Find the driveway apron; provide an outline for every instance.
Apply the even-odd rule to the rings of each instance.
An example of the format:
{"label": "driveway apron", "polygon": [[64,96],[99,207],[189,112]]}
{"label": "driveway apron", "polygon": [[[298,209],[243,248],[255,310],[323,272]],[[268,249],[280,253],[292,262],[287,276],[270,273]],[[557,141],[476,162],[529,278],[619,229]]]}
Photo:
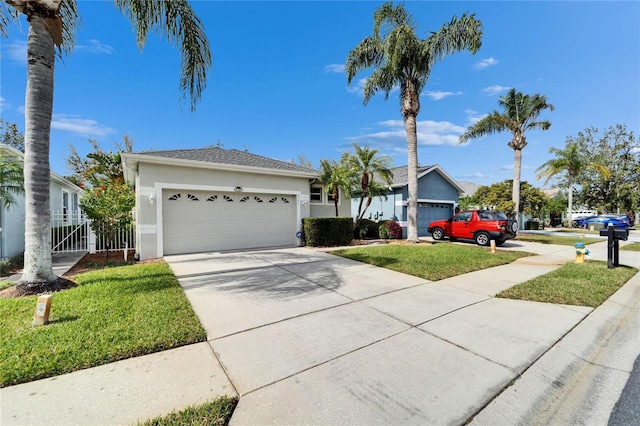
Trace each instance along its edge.
{"label": "driveway apron", "polygon": [[241,397],[230,424],[463,424],[588,314],[591,309],[492,298],[495,293],[516,283],[548,272],[560,265],[506,265],[437,282],[433,282],[304,248],[291,248],[231,253],[209,253],[166,257],[207,332],[209,344]]}

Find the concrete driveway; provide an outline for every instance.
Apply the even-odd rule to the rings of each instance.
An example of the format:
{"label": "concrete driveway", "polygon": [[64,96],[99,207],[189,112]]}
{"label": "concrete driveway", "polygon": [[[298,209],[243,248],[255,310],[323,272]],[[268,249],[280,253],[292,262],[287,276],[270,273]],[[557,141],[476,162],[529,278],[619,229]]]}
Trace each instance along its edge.
{"label": "concrete driveway", "polygon": [[480,410],[588,314],[591,308],[497,299],[492,297],[496,292],[559,267],[562,262],[519,262],[436,282],[432,282],[304,248],[292,248],[233,253],[209,253],[166,257],[208,333],[209,343],[241,398],[232,419],[233,424],[463,424]]}

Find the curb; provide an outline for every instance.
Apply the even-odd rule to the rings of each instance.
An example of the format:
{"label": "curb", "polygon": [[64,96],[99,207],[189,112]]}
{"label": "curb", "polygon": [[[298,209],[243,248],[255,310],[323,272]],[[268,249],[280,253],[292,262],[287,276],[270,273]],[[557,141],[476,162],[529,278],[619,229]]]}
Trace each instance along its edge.
{"label": "curb", "polygon": [[640,352],[640,273],[638,273],[606,301],[592,312],[517,379],[514,384],[504,390],[478,414],[472,419],[471,424],[483,425],[510,424],[544,425],[549,424],[607,424],[610,415],[631,373],[635,360]]}

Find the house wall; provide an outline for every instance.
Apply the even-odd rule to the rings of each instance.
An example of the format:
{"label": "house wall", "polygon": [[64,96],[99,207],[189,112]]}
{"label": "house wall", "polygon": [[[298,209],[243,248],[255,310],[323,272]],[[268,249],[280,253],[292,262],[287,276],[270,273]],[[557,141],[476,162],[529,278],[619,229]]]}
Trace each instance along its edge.
{"label": "house wall", "polygon": [[16,197],[17,201],[16,205],[8,209],[2,208],[0,222],[1,231],[0,232],[0,259],[10,258],[23,252],[25,247],[25,242],[24,238],[25,232],[25,209],[24,196]]}
{"label": "house wall", "polygon": [[[280,191],[297,194],[299,214],[300,219],[310,216],[311,210],[309,199],[310,186],[308,178],[300,177],[277,176],[236,171],[217,170],[201,168],[144,163],[138,163],[138,172],[136,180],[136,250],[141,259],[157,258],[163,254],[157,252],[159,229],[161,225],[162,207],[162,190],[169,188],[182,189],[189,188],[206,190],[212,188],[231,191],[237,187],[241,187],[245,192],[270,193]],[[314,214],[323,213],[326,206],[322,206],[318,210],[314,205]],[[149,201],[152,194],[155,199],[153,204]],[[301,229],[301,223],[297,223],[297,229]]]}

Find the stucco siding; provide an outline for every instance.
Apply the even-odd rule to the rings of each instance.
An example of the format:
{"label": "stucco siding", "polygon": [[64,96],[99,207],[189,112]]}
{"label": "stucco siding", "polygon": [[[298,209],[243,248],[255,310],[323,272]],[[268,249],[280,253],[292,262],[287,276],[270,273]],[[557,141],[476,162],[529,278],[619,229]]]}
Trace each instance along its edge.
{"label": "stucco siding", "polygon": [[[142,260],[161,256],[157,248],[161,245],[163,190],[174,188],[184,190],[191,188],[195,190],[213,190],[223,192],[240,192],[272,194],[282,193],[296,196],[297,203],[295,207],[301,219],[310,215],[312,208],[309,201],[309,179],[304,177],[278,176],[263,174],[191,167],[144,163],[138,163],[137,192],[136,198],[137,206],[137,218],[136,231],[138,239],[136,248]],[[321,210],[327,207],[329,212],[333,212],[333,206],[323,206]],[[323,212],[313,206],[314,214]],[[296,223],[296,229],[301,229],[301,223]]]}
{"label": "stucco siding", "polygon": [[418,199],[441,200],[446,200],[458,202],[459,200],[459,194],[453,186],[437,172],[431,172],[419,179],[418,188]]}

